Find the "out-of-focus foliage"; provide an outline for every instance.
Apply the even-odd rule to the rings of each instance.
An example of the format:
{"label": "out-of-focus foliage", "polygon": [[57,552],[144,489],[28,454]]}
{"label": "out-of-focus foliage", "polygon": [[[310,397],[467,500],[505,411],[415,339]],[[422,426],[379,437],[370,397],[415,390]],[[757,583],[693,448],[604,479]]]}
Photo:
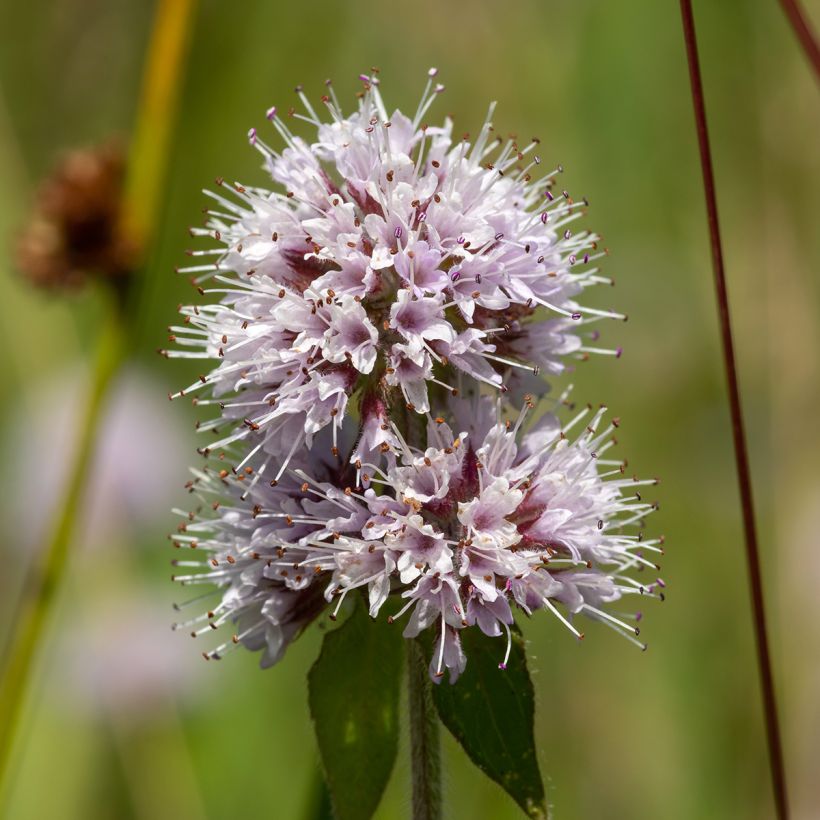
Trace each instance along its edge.
{"label": "out-of-focus foliage", "polygon": [[[619,448],[638,472],[658,471],[660,511],[651,524],[668,535],[664,576],[671,584],[666,604],[650,608],[642,633],[651,646],[643,655],[605,629],[591,629],[580,646],[546,617],[523,624],[536,691],[538,744],[550,802],[556,817],[768,818],[771,813],[742,548],[701,194],[677,3],[540,1],[392,4],[361,0],[315,3],[205,2],[198,19],[166,195],[150,307],[136,344],[157,396],[191,380],[195,372],[154,356],[189,284],[175,273],[205,204],[199,191],[218,175],[254,184],[264,177],[244,135],[272,103],[287,109],[298,81],[316,101],[330,75],[342,100],[352,101],[360,71],[377,64],[388,101],[412,108],[431,64],[448,88],[437,109],[453,113],[459,131],[476,131],[490,99],[499,99],[498,128],[541,138],[544,161],[564,164],[566,187],[591,201],[589,221],[611,248],[606,270],[617,278],[610,305],[630,314],[630,322],[605,326],[605,341],[625,347],[622,360],[589,360],[576,400],[608,404],[622,420]],[[186,464],[178,463],[180,490],[136,523],[113,505],[102,548],[77,550],[22,734],[9,810],[12,818],[161,818],[306,817],[314,804],[317,757],[307,706],[306,674],[318,651],[320,631],[312,629],[277,668],[261,673],[251,653],[238,652],[222,662],[175,668],[161,623],[180,591],[168,582],[166,531],[175,524],[167,508],[185,499]],[[798,818],[819,811],[817,666],[820,485],[815,463],[820,437],[814,421],[820,393],[819,231],[820,111],[816,85],[774,0],[696,4],[730,285],[764,545],[763,557],[790,776]],[[0,394],[3,440],[31,441],[31,449],[7,462],[0,481],[2,505],[29,509],[33,530],[49,512],[50,494],[37,499],[37,482],[58,468],[37,444],[43,425],[58,424],[69,406],[65,376],[89,355],[101,311],[93,294],[49,297],[27,289],[11,266],[14,231],[23,223],[37,181],[63,150],[129,133],[152,4],[110,0],[31,0],[0,5],[0,336],[4,365]],[[451,816],[499,819],[519,817],[515,804],[447,741],[445,790]],[[120,667],[100,662],[95,685],[107,696],[87,698],[88,678],[70,667],[88,656],[72,647],[130,646],[134,670],[146,667],[154,638],[169,667],[166,687],[126,702]],[[4,630],[31,548],[25,521],[3,531],[0,603]],[[407,764],[398,766],[377,817],[392,820],[409,806]],[[147,407],[128,435],[138,439],[162,420]],[[21,426],[20,408],[35,397],[46,406]],[[179,655],[199,655],[197,643],[175,634]],[[155,471],[141,462],[130,479],[152,483]],[[166,449],[155,453],[157,476],[169,468]],[[193,422],[195,412],[174,404],[178,418]],[[116,601],[127,603],[128,623],[117,615]],[[199,443],[192,428],[185,447]]]}

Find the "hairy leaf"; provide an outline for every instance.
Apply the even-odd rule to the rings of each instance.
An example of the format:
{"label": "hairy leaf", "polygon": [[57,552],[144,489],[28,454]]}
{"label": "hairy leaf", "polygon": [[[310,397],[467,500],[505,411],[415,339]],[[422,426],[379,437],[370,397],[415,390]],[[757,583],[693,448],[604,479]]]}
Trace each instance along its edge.
{"label": "hairy leaf", "polygon": [[373,815],[389,779],[396,758],[398,739],[398,704],[403,651],[403,643],[399,633],[383,620],[372,620],[361,603],[357,603],[356,609],[342,626],[326,635],[320,655],[308,676],[310,707],[322,762],[337,820],[366,820]]}
{"label": "hairy leaf", "polygon": [[523,639],[517,629],[513,633],[512,651],[505,670],[499,669],[499,655],[503,645],[501,640],[487,637],[477,628],[463,629],[460,634],[468,661],[465,671],[455,684],[451,685],[445,681],[434,687],[434,699],[442,721],[478,767],[506,790],[530,818],[547,818],[545,795],[537,759],[533,729],[534,713],[534,693],[527,666]]}

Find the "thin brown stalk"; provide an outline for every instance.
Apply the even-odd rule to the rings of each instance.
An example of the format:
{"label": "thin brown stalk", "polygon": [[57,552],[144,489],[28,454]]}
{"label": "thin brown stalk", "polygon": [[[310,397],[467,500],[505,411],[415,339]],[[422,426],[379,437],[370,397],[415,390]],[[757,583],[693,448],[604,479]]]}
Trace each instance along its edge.
{"label": "thin brown stalk", "polygon": [[781,5],[807,58],[811,64],[817,79],[820,80],[820,46],[811,28],[804,12],[798,0],[779,0]]}
{"label": "thin brown stalk", "polygon": [[706,115],[691,0],[680,0],[682,18],[706,203],[723,354],[728,388],[737,476],[740,494],[755,636],[774,799],[779,820],[787,820],[789,816],[785,772],[766,622],[759,552],[754,510],[751,475],[742,411],[719,226],[715,183],[707,127]]}

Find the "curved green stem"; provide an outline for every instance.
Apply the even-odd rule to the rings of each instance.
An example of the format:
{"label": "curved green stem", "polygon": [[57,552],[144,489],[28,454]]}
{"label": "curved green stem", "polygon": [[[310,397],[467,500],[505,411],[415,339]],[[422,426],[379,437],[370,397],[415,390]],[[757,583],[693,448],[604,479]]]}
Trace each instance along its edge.
{"label": "curved green stem", "polygon": [[47,619],[66,569],[70,543],[82,504],[83,491],[94,453],[94,442],[108,387],[123,357],[124,337],[123,326],[118,313],[111,307],[100,338],[98,354],[86,407],[78,432],[76,457],[47,548],[37,556],[28,572],[17,611],[12,634],[3,656],[2,674],[0,678],[0,724],[3,728],[0,738],[0,783],[7,772],[16,727],[21,714],[26,686]]}
{"label": "curved green stem", "polygon": [[[0,672],[0,785],[5,785],[16,728],[20,718],[32,666],[67,565],[71,543],[94,450],[95,439],[108,388],[125,355],[144,310],[144,299],[132,297],[147,290],[146,276],[135,276],[128,299],[110,302],[100,337],[98,355],[84,416],[78,433],[77,448],[64,497],[56,515],[49,543],[35,561],[26,579]],[[149,251],[158,219],[160,197],[168,163],[169,146],[177,108],[181,81],[197,0],[158,0],[143,75],[142,93],[138,107],[123,202],[121,230],[144,252]]]}
{"label": "curved green stem", "polygon": [[427,659],[423,648],[417,640],[407,640],[408,688],[408,705],[411,745],[412,792],[412,820],[439,820],[442,815],[440,728],[438,717],[432,697],[432,684],[429,677]]}

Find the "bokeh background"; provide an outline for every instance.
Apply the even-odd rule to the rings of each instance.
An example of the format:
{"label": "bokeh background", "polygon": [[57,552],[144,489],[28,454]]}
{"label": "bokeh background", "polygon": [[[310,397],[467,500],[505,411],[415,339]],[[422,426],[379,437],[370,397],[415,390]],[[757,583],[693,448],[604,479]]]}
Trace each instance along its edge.
{"label": "bokeh background", "polygon": [[[306,702],[305,677],[322,637],[313,627],[276,668],[261,673],[256,656],[241,651],[219,665],[201,662],[198,645],[168,629],[179,590],[169,583],[171,505],[185,500],[182,485],[197,445],[193,409],[164,397],[193,378],[190,369],[155,355],[190,285],[175,272],[205,203],[200,191],[217,176],[262,184],[263,173],[244,136],[272,103],[289,106],[297,81],[317,100],[329,75],[342,99],[352,102],[359,72],[377,64],[389,104],[414,108],[429,66],[436,65],[448,90],[435,111],[455,115],[457,130],[477,131],[489,100],[499,99],[498,129],[541,136],[544,162],[564,164],[563,184],[592,202],[588,224],[604,235],[616,288],[594,298],[631,315],[629,323],[607,325],[605,340],[626,349],[622,360],[599,358],[578,366],[576,399],[607,403],[622,419],[619,446],[637,472],[661,475],[654,527],[667,535],[668,600],[644,611],[649,652],[642,654],[607,630],[591,628],[580,646],[547,617],[526,624],[538,697],[539,754],[556,818],[769,818],[772,814],[741,532],[688,81],[677,2],[531,0],[395,4],[367,1],[294,3],[201,1],[196,21],[152,264],[149,309],[106,409],[83,522],[25,714],[6,811],[11,818],[316,818],[317,759]],[[695,2],[760,523],[767,599],[795,817],[820,817],[820,542],[820,378],[820,151],[820,100],[816,84],[775,0]],[[62,297],[33,291],[14,270],[12,249],[39,180],[64,150],[130,134],[154,4],[114,0],[5,0],[0,6],[0,413],[3,465],[0,475],[0,630],[7,630],[24,569],[43,541],[66,471],[103,308],[94,290]],[[449,818],[517,818],[513,802],[476,771],[448,738],[445,771]],[[409,814],[407,738],[378,818],[389,820]],[[817,29],[820,3],[806,1]]]}

